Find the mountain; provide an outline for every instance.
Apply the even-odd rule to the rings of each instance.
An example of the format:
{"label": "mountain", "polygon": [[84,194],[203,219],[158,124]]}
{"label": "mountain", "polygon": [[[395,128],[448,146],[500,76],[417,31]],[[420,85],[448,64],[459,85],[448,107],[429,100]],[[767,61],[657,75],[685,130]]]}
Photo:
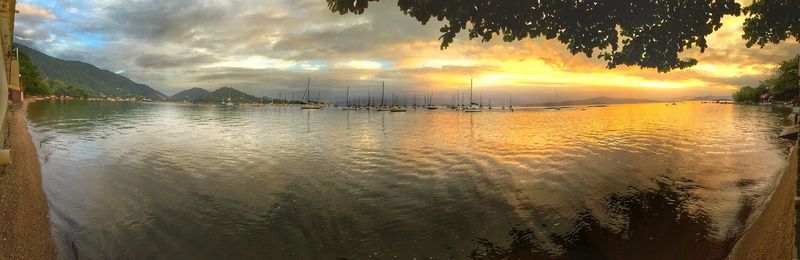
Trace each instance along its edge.
{"label": "mountain", "polygon": [[[206,103],[217,103],[225,101],[229,98],[235,103],[256,103],[261,102],[261,99],[230,87],[223,87],[210,92],[200,88],[194,88],[182,91],[172,96],[171,99],[176,100],[185,100],[189,99],[195,102]],[[183,98],[184,96],[193,98]]]}
{"label": "mountain", "polygon": [[136,83],[125,77],[107,70],[101,69],[91,64],[78,61],[74,61],[64,60],[52,57],[22,44],[16,43],[16,45],[22,53],[26,54],[32,63],[38,68],[41,75],[48,79],[60,81],[77,87],[86,89],[90,93],[97,95],[116,96],[120,97],[127,96],[140,96],[160,99],[168,97],[158,91],[153,89],[147,85]]}
{"label": "mountain", "polygon": [[[608,97],[602,96],[604,97],[598,97],[580,100],[573,100],[561,102],[560,101],[559,105],[564,106],[587,105],[604,104],[623,104],[646,103],[650,103],[661,102],[661,101],[645,99],[627,98],[614,98]],[[541,104],[546,106],[555,105],[551,103],[546,104]]]}
{"label": "mountain", "polygon": [[205,97],[211,93],[211,92],[208,91],[204,89],[195,87],[190,89],[179,92],[171,96],[170,99],[175,100],[196,100],[201,99]]}
{"label": "mountain", "polygon": [[707,96],[700,96],[692,98],[685,98],[681,100],[694,101],[703,101],[722,100],[730,100],[733,98],[730,96],[714,96],[711,95]]}

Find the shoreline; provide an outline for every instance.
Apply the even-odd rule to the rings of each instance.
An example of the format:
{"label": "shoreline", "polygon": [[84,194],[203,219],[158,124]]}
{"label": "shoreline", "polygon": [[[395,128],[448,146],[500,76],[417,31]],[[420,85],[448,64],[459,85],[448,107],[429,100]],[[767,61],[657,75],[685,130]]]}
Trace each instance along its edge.
{"label": "shoreline", "polygon": [[731,250],[727,258],[732,260],[739,259],[794,259],[795,219],[795,200],[798,176],[798,152],[799,147],[797,142],[792,148],[788,160],[788,165],[780,177],[779,182],[770,196],[759,216],[755,218],[751,225],[745,228],[742,235]]}
{"label": "shoreline", "polygon": [[12,164],[5,167],[0,177],[0,221],[0,259],[58,259],[51,231],[48,202],[43,189],[41,170],[36,149],[27,128],[26,112],[28,103],[32,100],[24,100],[20,106],[8,112],[8,141],[7,146],[12,150]]}

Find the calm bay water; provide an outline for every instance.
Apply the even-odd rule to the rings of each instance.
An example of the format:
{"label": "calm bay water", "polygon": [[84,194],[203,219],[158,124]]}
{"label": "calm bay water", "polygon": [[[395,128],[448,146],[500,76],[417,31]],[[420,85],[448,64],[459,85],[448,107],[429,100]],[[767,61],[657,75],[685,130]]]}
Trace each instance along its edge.
{"label": "calm bay water", "polygon": [[74,244],[82,258],[263,258],[271,259],[404,258],[536,257],[543,258],[724,258],[752,213],[758,211],[786,165],[787,143],[775,139],[784,115],[772,108],[698,103],[624,105],[556,111],[536,109],[496,110],[473,114],[445,110],[398,113],[337,110],[302,111],[296,107],[215,107],[163,104],[90,102],[40,102],[29,105],[29,125],[42,162],[45,191],[49,199],[53,231],[63,256],[71,259]]}

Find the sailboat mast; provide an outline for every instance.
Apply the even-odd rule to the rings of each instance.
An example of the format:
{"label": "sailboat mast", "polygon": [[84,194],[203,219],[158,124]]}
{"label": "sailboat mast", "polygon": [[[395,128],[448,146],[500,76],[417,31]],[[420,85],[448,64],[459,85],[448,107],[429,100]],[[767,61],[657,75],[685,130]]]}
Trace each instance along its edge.
{"label": "sailboat mast", "polygon": [[473,102],[474,104],[473,97],[473,80],[471,77],[470,82],[470,104],[471,106]]}
{"label": "sailboat mast", "polygon": [[[457,88],[456,97],[455,96],[456,101],[454,102],[456,102],[456,106],[459,106],[458,98],[460,95],[460,88]],[[463,99],[462,102],[463,104]],[[461,105],[463,105],[462,103]]]}
{"label": "sailboat mast", "polygon": [[308,103],[309,100],[310,102],[310,76],[307,81],[307,87],[304,93],[302,102]]}
{"label": "sailboat mast", "polygon": [[381,105],[382,107],[385,106],[385,82],[382,82],[382,96]]}
{"label": "sailboat mast", "polygon": [[350,87],[348,85],[346,93],[346,106],[350,106],[349,101],[349,91]]}

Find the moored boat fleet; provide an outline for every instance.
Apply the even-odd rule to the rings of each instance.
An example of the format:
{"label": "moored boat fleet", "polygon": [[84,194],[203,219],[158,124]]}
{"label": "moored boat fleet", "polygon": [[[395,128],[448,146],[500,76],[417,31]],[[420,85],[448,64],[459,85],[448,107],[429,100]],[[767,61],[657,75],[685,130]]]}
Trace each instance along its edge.
{"label": "moored boat fleet", "polygon": [[[453,110],[458,110],[471,113],[482,112],[484,106],[480,103],[476,103],[473,98],[473,83],[470,79],[470,89],[469,104],[465,105],[463,101],[459,105],[456,101],[455,95],[453,100],[454,104],[443,106],[438,106],[433,103],[433,94],[426,95],[424,105],[417,104],[417,97],[415,92],[414,97],[414,105],[409,105],[405,102],[400,102],[399,97],[392,94],[391,104],[386,102],[385,83],[382,81],[381,90],[380,103],[374,101],[370,94],[365,102],[355,104],[351,103],[350,94],[350,87],[346,87],[346,92],[345,105],[340,109],[349,111],[352,110],[367,110],[397,112],[407,112],[409,108],[414,109],[419,109],[436,110],[440,108],[445,108]],[[308,78],[306,87],[303,97],[299,103],[301,104],[300,109],[306,110],[319,109],[326,107],[336,107],[336,105],[325,104],[319,101],[319,95],[317,95],[317,100],[311,100],[311,80]],[[509,97],[509,102],[508,106],[502,106],[503,110],[507,109],[513,112],[513,106],[511,103],[511,97]],[[272,105],[288,105],[288,101],[277,102],[273,102]],[[487,109],[492,109],[490,104]]]}

